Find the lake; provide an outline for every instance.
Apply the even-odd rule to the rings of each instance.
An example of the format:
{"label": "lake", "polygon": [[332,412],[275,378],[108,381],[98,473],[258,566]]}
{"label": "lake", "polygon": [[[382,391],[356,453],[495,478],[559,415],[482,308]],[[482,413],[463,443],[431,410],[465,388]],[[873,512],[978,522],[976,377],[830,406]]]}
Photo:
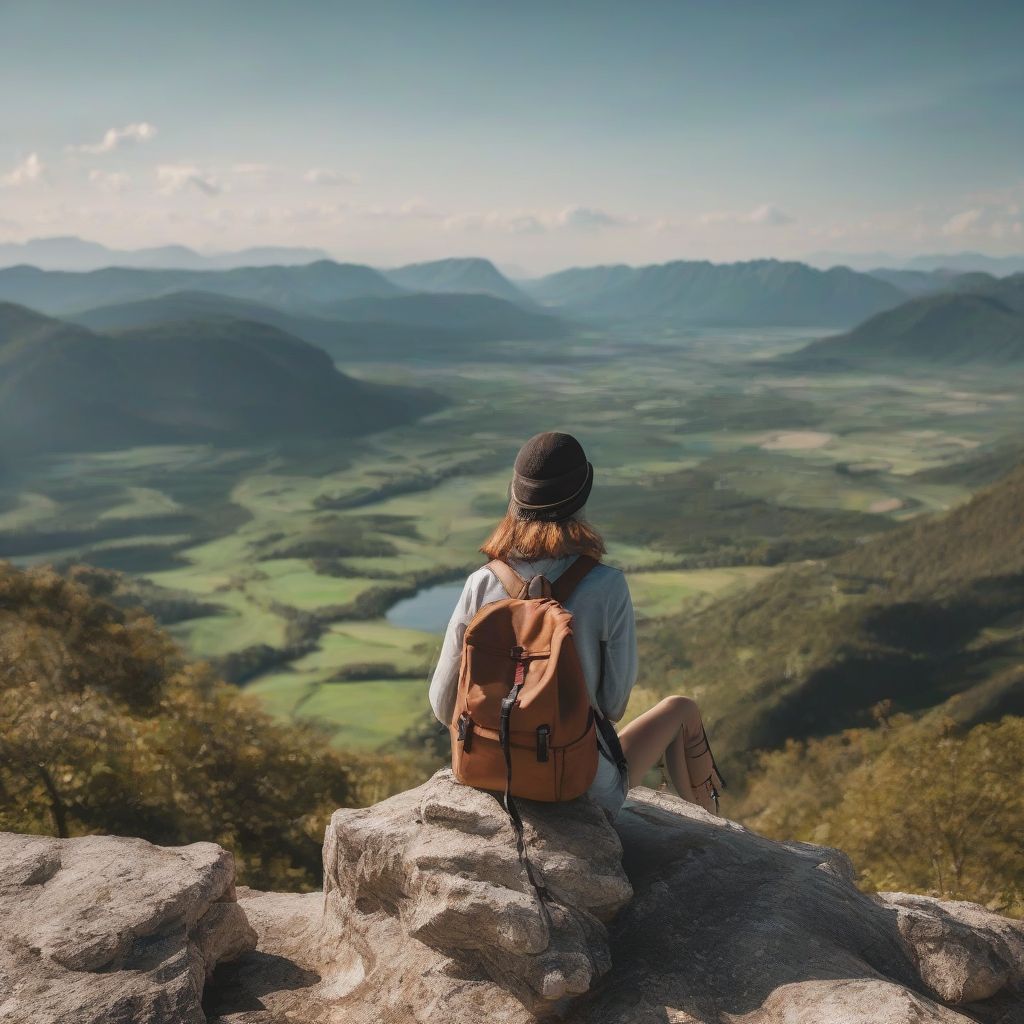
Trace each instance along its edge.
{"label": "lake", "polygon": [[385,614],[386,620],[394,626],[430,632],[444,632],[456,603],[461,595],[464,583],[460,581],[436,584],[421,590],[412,596],[398,601]]}

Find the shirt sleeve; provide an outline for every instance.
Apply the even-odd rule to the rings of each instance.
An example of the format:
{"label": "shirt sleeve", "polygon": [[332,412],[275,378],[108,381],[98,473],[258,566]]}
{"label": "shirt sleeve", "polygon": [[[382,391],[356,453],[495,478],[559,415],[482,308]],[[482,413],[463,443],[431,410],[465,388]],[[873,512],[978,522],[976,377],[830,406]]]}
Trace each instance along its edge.
{"label": "shirt sleeve", "polygon": [[462,643],[468,624],[475,613],[475,592],[472,575],[467,580],[449,621],[429,689],[429,701],[435,717],[446,726],[450,724],[456,701],[461,660]]}
{"label": "shirt sleeve", "polygon": [[619,574],[621,585],[615,589],[609,601],[606,624],[606,639],[602,641],[602,671],[597,700],[600,709],[611,721],[618,721],[625,712],[629,697],[638,675],[638,660],[635,618],[630,592],[624,575]]}

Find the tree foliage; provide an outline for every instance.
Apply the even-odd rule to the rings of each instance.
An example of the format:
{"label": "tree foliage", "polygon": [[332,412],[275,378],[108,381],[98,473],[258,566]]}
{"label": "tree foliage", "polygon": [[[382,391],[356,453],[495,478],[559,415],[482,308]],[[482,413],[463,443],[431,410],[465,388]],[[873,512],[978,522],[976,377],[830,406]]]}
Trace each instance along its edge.
{"label": "tree foliage", "polygon": [[371,802],[417,781],[412,766],[396,758],[361,757],[332,751],[325,737],[311,726],[274,722],[240,691],[221,682],[207,665],[187,663],[169,636],[140,610],[122,610],[94,596],[107,585],[105,574],[83,569],[67,579],[48,569],[21,572],[0,563],[0,829],[67,836],[94,833],[137,835],[168,846],[209,839],[235,852],[241,882],[260,887],[299,889],[318,885],[323,829],[334,808]]}
{"label": "tree foliage", "polygon": [[867,888],[878,890],[902,890],[980,902],[1005,913],[1024,914],[1024,718],[1013,716],[965,728],[938,714],[916,721],[905,715],[889,719],[883,706],[876,728],[851,729],[830,738],[788,742],[784,749],[762,754],[750,785],[735,813],[741,820],[770,836],[838,846],[851,855]]}

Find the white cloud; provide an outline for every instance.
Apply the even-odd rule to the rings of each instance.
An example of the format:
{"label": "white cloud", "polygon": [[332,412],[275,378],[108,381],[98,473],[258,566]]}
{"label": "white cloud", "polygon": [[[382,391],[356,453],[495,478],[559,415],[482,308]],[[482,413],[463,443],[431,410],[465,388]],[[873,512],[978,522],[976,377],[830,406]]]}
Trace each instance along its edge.
{"label": "white cloud", "polygon": [[222,227],[240,225],[263,227],[282,225],[314,225],[337,224],[345,217],[348,208],[343,204],[261,205],[256,206],[234,207],[215,206],[209,214],[204,214],[204,220]]}
{"label": "white cloud", "polygon": [[128,174],[121,172],[106,172],[94,168],[89,174],[89,181],[103,191],[114,193],[124,193],[132,188],[132,179]]}
{"label": "white cloud", "polygon": [[944,235],[959,235],[971,232],[983,217],[983,211],[977,208],[962,211],[950,217],[942,226],[941,230]]}
{"label": "white cloud", "polygon": [[36,152],[32,152],[8,173],[0,177],[0,186],[7,187],[19,187],[40,181],[44,177],[46,168]]}
{"label": "white cloud", "polygon": [[621,225],[622,220],[602,210],[588,207],[574,206],[565,209],[559,213],[555,219],[556,226],[572,229],[591,231]]}
{"label": "white cloud", "polygon": [[332,169],[313,167],[306,171],[302,176],[303,181],[309,184],[326,187],[357,184],[358,180],[355,176],[346,174]]}
{"label": "white cloud", "polygon": [[722,224],[744,224],[774,226],[779,226],[794,223],[796,218],[773,203],[764,203],[747,212],[727,211],[710,212],[702,215],[698,218],[698,223],[705,225]]}
{"label": "white cloud", "polygon": [[762,204],[749,213],[749,220],[752,223],[776,226],[795,222],[795,217],[773,204]]}
{"label": "white cloud", "polygon": [[161,193],[168,195],[179,193],[191,187],[210,197],[220,194],[224,188],[213,175],[203,171],[194,164],[176,164],[174,165],[159,165],[156,170],[158,188]]}
{"label": "white cloud", "polygon": [[1020,237],[1024,232],[1024,209],[1021,204],[1015,201],[993,205],[975,207],[964,210],[949,217],[941,227],[941,233],[946,236],[967,236],[997,239]]}
{"label": "white cloud", "polygon": [[542,233],[546,227],[535,214],[524,212],[489,211],[482,213],[470,213],[453,215],[446,218],[442,227],[449,231],[491,231],[513,235],[534,234]]}
{"label": "white cloud", "polygon": [[415,199],[406,202],[397,207],[379,206],[368,206],[352,210],[364,218],[381,220],[396,221],[425,220],[430,221],[443,219],[445,215],[429,206],[421,200]]}
{"label": "white cloud", "polygon": [[492,211],[451,216],[446,219],[444,226],[447,230],[491,231],[512,235],[529,235],[561,230],[592,232],[608,227],[620,226],[631,222],[598,209],[573,205],[557,212],[543,211]]}
{"label": "white cloud", "polygon": [[148,122],[139,122],[126,125],[121,128],[112,128],[106,131],[99,143],[67,146],[68,152],[76,152],[95,155],[111,152],[123,145],[149,141],[157,135],[157,128]]}

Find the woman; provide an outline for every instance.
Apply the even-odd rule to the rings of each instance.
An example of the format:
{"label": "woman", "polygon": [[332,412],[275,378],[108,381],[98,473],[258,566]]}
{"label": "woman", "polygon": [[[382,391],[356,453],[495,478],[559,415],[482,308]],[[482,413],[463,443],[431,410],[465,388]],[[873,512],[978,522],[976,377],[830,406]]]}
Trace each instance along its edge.
{"label": "woman", "polygon": [[[582,515],[593,481],[593,469],[577,439],[565,433],[545,432],[530,439],[518,453],[510,486],[508,511],[481,549],[486,556],[508,562],[525,580],[541,574],[553,583],[580,554],[600,559],[605,550],[603,540]],[[588,794],[614,816],[618,813],[629,787],[636,785],[662,759],[678,795],[717,814],[718,786],[724,785],[714,763],[697,705],[691,698],[671,695],[624,727],[618,736],[628,765],[628,778],[623,778],[610,752],[601,743],[597,774]],[[638,669],[634,615],[628,586],[622,571],[603,564],[591,569],[564,604],[572,614],[575,644],[593,704],[610,721],[618,721],[625,711]],[[449,623],[428,695],[435,715],[446,726],[451,722],[457,691],[463,639],[467,626],[482,605],[508,597],[497,577],[485,566],[469,575]]]}

